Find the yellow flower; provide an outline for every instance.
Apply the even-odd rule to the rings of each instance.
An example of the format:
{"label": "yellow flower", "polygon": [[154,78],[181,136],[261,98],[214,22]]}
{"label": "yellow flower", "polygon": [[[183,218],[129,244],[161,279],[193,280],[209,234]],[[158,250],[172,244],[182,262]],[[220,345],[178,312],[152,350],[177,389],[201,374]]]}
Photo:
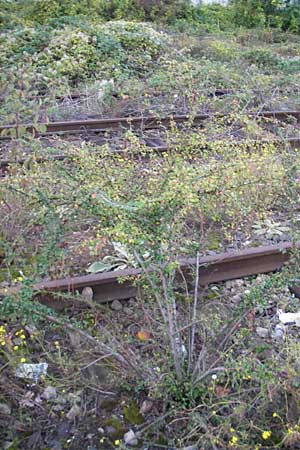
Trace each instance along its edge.
{"label": "yellow flower", "polygon": [[54,343],[55,347],[59,347],[60,346],[59,341],[55,341]]}
{"label": "yellow flower", "polygon": [[6,346],[5,341],[1,341],[1,346],[5,346],[5,344]]}
{"label": "yellow flower", "polygon": [[21,363],[25,363],[26,362],[26,358],[22,357],[20,360]]}
{"label": "yellow flower", "polygon": [[275,411],[272,416],[275,418],[279,416],[278,415]]}
{"label": "yellow flower", "polygon": [[231,434],[232,433],[236,432],[235,431],[235,430],[232,426],[230,429]]}
{"label": "yellow flower", "polygon": [[212,411],[212,415],[216,415],[216,411]]}
{"label": "yellow flower", "polygon": [[263,439],[266,440],[270,437],[272,433],[270,432],[272,431],[263,431],[262,436]]}
{"label": "yellow flower", "polygon": [[20,338],[23,340],[27,339],[25,338],[27,337],[23,334],[19,336],[21,337]]}
{"label": "yellow flower", "polygon": [[287,434],[292,434],[293,433],[293,429],[289,428],[288,428],[287,432],[289,433]]}
{"label": "yellow flower", "polygon": [[234,446],[238,441],[238,437],[234,435],[234,437],[233,435],[229,443],[231,445],[229,446]]}
{"label": "yellow flower", "polygon": [[19,348],[18,344],[17,346],[16,344],[13,348],[14,351],[17,351]]}
{"label": "yellow flower", "polygon": [[23,281],[23,277],[19,276],[18,278],[17,276],[17,280],[21,282]]}
{"label": "yellow flower", "polygon": [[120,442],[120,440],[115,440],[114,443],[116,446],[119,446]]}

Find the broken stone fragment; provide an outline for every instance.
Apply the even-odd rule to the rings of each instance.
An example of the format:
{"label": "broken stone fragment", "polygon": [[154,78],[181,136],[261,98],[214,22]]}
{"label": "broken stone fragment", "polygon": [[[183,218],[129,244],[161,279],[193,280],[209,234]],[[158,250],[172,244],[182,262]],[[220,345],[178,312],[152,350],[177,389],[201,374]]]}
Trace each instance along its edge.
{"label": "broken stone fragment", "polygon": [[153,406],[153,402],[150,400],[144,400],[139,411],[142,415],[149,413],[152,410]]}
{"label": "broken stone fragment", "polygon": [[123,307],[120,301],[118,300],[114,300],[111,305],[111,308],[116,311],[118,311],[122,310]]}
{"label": "broken stone fragment", "polygon": [[125,445],[132,446],[137,446],[138,444],[138,440],[135,433],[134,434],[133,430],[129,430],[128,432],[124,434],[124,439]]}
{"label": "broken stone fragment", "polygon": [[57,395],[56,387],[48,386],[41,395],[41,398],[47,401],[53,400],[56,399]]}
{"label": "broken stone fragment", "polygon": [[261,337],[262,338],[267,338],[269,333],[268,330],[268,329],[261,327],[257,327],[256,330],[257,335]]}
{"label": "broken stone fragment", "polygon": [[67,419],[69,420],[73,420],[80,415],[81,411],[80,407],[76,404],[72,406],[72,407],[66,415]]}
{"label": "broken stone fragment", "polygon": [[86,287],[84,287],[82,291],[82,294],[81,294],[84,299],[88,301],[92,301],[93,299],[94,293],[92,288],[88,286]]}
{"label": "broken stone fragment", "polygon": [[10,405],[6,404],[8,403],[2,403],[1,401],[0,406],[0,415],[10,415],[11,413],[11,409]]}

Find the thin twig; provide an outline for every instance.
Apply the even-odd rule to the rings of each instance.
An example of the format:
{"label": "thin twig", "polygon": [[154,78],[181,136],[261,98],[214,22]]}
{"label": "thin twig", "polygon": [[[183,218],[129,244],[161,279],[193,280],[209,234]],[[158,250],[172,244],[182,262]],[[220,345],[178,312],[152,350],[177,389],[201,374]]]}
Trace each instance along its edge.
{"label": "thin twig", "polygon": [[196,264],[196,279],[195,283],[194,302],[193,311],[192,322],[193,324],[191,330],[191,340],[190,349],[189,360],[188,371],[191,371],[192,366],[194,349],[195,341],[195,334],[196,326],[195,324],[197,312],[198,297],[199,283],[199,267],[200,255],[198,251],[197,255]]}

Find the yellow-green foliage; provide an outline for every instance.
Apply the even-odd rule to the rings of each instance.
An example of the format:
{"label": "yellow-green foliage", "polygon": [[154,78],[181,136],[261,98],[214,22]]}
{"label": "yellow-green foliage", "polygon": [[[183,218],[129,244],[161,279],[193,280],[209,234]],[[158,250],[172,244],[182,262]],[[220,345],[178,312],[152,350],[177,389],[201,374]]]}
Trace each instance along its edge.
{"label": "yellow-green foliage", "polygon": [[[255,147],[251,144],[251,155],[249,155],[249,145],[232,145],[221,142],[209,145],[201,136],[172,143],[174,150],[162,157],[151,153],[148,164],[138,159],[138,154],[143,154],[146,150],[134,142],[127,154],[113,154],[106,148],[94,149],[88,146],[68,149],[70,157],[69,163],[58,163],[37,164],[30,158],[29,170],[16,168],[14,176],[4,180],[2,184],[2,232],[5,252],[13,267],[17,264],[26,269],[34,254],[38,264],[45,256],[45,251],[51,249],[52,254],[47,256],[47,265],[53,263],[63,271],[73,270],[71,256],[68,252],[68,245],[64,245],[70,233],[89,229],[92,241],[97,233],[100,239],[120,242],[134,249],[150,251],[153,255],[176,248],[185,253],[201,239],[198,226],[200,220],[207,224],[207,232],[211,223],[234,230],[244,222],[249,224],[275,207],[286,201],[289,165],[288,154],[269,145]],[[68,259],[68,267],[64,268],[58,261]]]}
{"label": "yellow-green foliage", "polygon": [[57,79],[58,83],[65,79],[71,82],[77,82],[91,77],[99,79],[106,76],[115,77],[127,73],[142,74],[154,64],[165,49],[168,42],[167,36],[154,30],[151,26],[143,23],[125,22],[120,21],[103,24],[90,24],[81,27],[69,25],[56,29],[43,28],[37,29],[25,27],[14,32],[7,32],[1,36],[0,58],[4,66],[15,66],[16,62],[28,60],[28,70],[43,81],[50,79]]}

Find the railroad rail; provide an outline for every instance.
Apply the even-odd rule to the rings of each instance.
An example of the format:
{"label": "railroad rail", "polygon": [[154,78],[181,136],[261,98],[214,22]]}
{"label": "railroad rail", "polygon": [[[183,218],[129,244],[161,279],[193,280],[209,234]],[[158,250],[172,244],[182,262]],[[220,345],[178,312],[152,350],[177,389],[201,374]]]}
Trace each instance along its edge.
{"label": "railroad rail", "polygon": [[[210,284],[243,277],[276,271],[282,268],[288,261],[295,247],[291,242],[288,242],[276,245],[265,246],[201,257],[199,263],[199,281],[201,286],[206,286]],[[137,290],[134,284],[134,280],[142,274],[142,269],[136,268],[131,269],[119,270],[103,273],[71,277],[50,281],[42,281],[34,285],[34,291],[45,296],[47,302],[50,306],[59,307],[66,305],[65,301],[54,296],[49,303],[49,296],[52,293],[63,292],[71,294],[80,293],[84,287],[92,287],[94,294],[94,301],[101,303],[109,302],[118,299],[127,299],[136,296]],[[182,273],[189,279],[196,266],[196,258],[185,258],[180,260],[180,268]],[[16,292],[20,289],[20,285],[10,289],[11,293]],[[5,292],[0,290],[0,296],[5,295]],[[296,248],[300,248],[300,243],[297,243]]]}
{"label": "railroad rail", "polygon": [[[191,116],[186,114],[182,115],[170,115],[162,117],[146,116],[125,117],[94,119],[59,122],[41,123],[36,125],[32,124],[21,124],[17,127],[16,125],[6,125],[0,126],[0,139],[12,139],[11,130],[25,129],[34,136],[37,137],[60,133],[65,134],[82,134],[90,131],[97,132],[106,132],[107,130],[123,128],[146,129],[154,129],[162,127],[168,127],[173,123],[179,124],[190,121],[193,126],[201,123],[206,120],[214,118],[230,118],[231,114],[223,113],[205,114]],[[283,120],[292,117],[298,120],[300,117],[300,111],[264,111],[255,113],[244,113],[247,117]],[[39,131],[39,128],[45,128],[45,131]]]}

